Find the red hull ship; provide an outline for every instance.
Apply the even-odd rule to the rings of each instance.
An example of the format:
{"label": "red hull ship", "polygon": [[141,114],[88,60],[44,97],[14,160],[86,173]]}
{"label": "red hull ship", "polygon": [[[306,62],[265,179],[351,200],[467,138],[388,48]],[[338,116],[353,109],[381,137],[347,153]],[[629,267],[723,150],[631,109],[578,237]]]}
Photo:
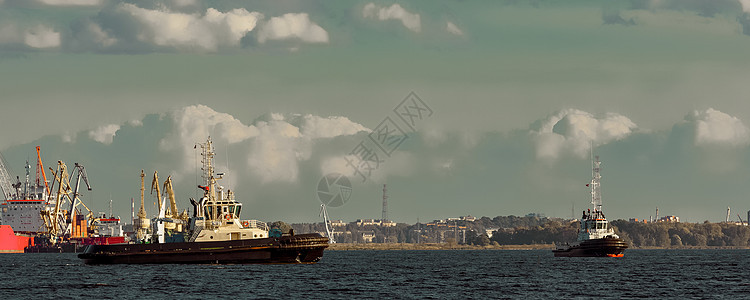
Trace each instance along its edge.
{"label": "red hull ship", "polygon": [[34,241],[33,237],[26,236],[20,235],[16,235],[11,226],[7,225],[0,225],[0,253],[24,253],[24,248],[34,245]]}
{"label": "red hull ship", "polygon": [[[35,181],[31,179],[31,167],[27,161],[25,167],[25,181],[18,177],[13,181],[4,160],[0,154],[0,184],[5,200],[0,205],[2,220],[0,224],[0,253],[47,252],[77,252],[85,246],[120,243],[125,242],[119,218],[110,217],[92,218],[82,215],[77,207],[82,203],[79,197],[78,188],[81,177],[88,184],[83,167],[76,163],[74,172],[78,172],[77,181],[72,182],[73,173],[68,176],[66,166],[62,161],[58,161],[58,171],[53,173],[55,180],[49,185],[41,159],[40,147],[37,147],[37,169]],[[75,190],[69,185],[75,184]]]}

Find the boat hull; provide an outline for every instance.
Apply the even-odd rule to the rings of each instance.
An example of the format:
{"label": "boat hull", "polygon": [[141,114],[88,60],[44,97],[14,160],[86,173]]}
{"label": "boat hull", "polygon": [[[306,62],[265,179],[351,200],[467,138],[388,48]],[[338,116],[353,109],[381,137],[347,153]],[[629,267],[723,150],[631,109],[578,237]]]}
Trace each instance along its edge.
{"label": "boat hull", "polygon": [[609,238],[595,239],[583,241],[578,244],[567,247],[554,250],[553,251],[555,257],[624,257],[624,250],[628,248],[627,242],[619,238]]}
{"label": "boat hull", "polygon": [[77,255],[87,264],[240,264],[263,263],[273,264],[292,263],[315,263],[322,258],[324,249],[328,247],[328,239],[317,234],[302,234],[304,235],[286,236],[278,238],[270,238],[209,242],[184,242],[178,243],[142,244],[89,245],[84,253]]}
{"label": "boat hull", "polygon": [[16,234],[10,225],[0,225],[0,253],[23,253],[25,247],[34,245],[33,237],[18,235]]}

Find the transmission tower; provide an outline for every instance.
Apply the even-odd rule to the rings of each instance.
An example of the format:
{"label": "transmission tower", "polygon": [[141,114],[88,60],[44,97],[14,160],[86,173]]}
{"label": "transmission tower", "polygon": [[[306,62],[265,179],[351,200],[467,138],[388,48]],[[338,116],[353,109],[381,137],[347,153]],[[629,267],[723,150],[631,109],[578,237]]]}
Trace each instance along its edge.
{"label": "transmission tower", "polygon": [[382,209],[382,216],[381,221],[385,221],[388,220],[387,213],[387,201],[388,197],[386,193],[387,193],[386,184],[384,184],[383,187],[383,191],[382,202],[383,200]]}

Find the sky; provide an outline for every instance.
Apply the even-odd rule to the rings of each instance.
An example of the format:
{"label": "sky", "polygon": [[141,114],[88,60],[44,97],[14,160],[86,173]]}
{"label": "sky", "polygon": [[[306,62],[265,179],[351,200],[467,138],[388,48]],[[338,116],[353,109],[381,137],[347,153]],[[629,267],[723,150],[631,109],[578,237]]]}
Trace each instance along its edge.
{"label": "sky", "polygon": [[[409,223],[464,215],[483,216],[542,214],[570,219],[591,206],[587,184],[591,176],[590,147],[601,158],[604,211],[610,219],[649,218],[658,206],[660,215],[675,215],[688,222],[724,221],[727,206],[744,219],[750,209],[750,101],[746,98],[750,67],[750,0],[516,1],[399,1],[0,0],[0,148],[13,176],[23,176],[26,159],[35,165],[35,146],[41,146],[45,167],[54,166],[58,160],[85,165],[93,190],[84,194],[84,201],[96,211],[108,211],[111,198],[114,212],[129,222],[131,198],[139,199],[141,168],[149,180],[155,170],[163,180],[172,175],[180,209],[189,208],[188,198],[199,196],[197,145],[211,136],[216,148],[216,170],[227,174],[221,183],[244,204],[243,218],[268,221],[319,222],[318,182],[327,174],[341,173],[351,180],[352,193],[346,204],[328,209],[331,219],[381,218],[382,184],[388,184],[388,218]],[[379,156],[361,173],[346,163],[369,153]],[[380,148],[375,147],[384,130],[397,129]],[[155,215],[153,195],[146,192],[147,213]]]}

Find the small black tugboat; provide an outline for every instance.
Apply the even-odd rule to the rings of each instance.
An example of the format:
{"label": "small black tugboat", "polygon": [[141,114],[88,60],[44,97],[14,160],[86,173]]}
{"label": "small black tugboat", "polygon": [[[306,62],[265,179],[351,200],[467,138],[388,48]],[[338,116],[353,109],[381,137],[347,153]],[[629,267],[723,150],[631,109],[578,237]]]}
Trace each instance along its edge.
{"label": "small black tugboat", "polygon": [[592,198],[591,202],[594,206],[594,210],[589,209],[583,212],[577,241],[569,245],[562,245],[553,251],[555,257],[624,257],[624,250],[628,247],[627,243],[616,235],[614,231],[605,217],[601,209],[600,172],[600,163],[599,158],[597,155],[592,162],[593,166],[591,183],[589,185],[591,189]]}
{"label": "small black tugboat", "polygon": [[[228,190],[225,195],[222,187],[216,183],[216,179],[221,179],[223,174],[219,174],[215,177],[211,161],[214,154],[209,139],[202,147],[204,177],[206,186],[199,186],[204,192],[204,196],[198,201],[191,199],[194,209],[193,217],[189,218],[186,231],[182,232],[165,230],[165,224],[180,221],[165,217],[164,208],[160,211],[159,218],[154,219],[151,225],[148,219],[138,220],[138,237],[135,243],[104,245],[90,245],[78,257],[88,264],[153,264],[176,263],[220,264],[269,263],[315,263],[322,258],[324,249],[328,247],[329,239],[318,234],[283,234],[277,229],[269,230],[265,223],[255,220],[240,220],[242,204],[236,201],[232,191]],[[139,213],[139,217],[145,217],[145,213]]]}

